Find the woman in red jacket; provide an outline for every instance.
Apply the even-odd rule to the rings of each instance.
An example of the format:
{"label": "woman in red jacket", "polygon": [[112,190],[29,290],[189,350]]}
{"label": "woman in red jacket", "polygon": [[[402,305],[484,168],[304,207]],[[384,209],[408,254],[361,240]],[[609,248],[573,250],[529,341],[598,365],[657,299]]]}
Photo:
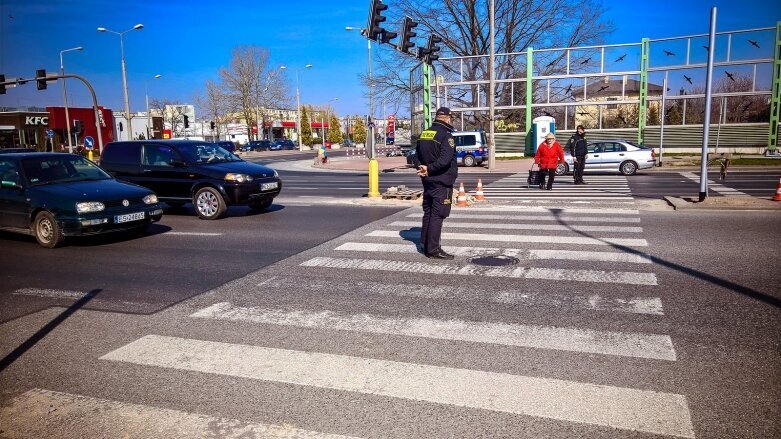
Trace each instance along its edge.
{"label": "woman in red jacket", "polygon": [[545,187],[545,176],[548,176],[547,190],[552,190],[555,173],[558,163],[565,163],[564,153],[561,145],[557,142],[555,137],[552,133],[548,133],[545,137],[545,141],[539,145],[535,157],[535,164],[540,165],[540,181],[539,188],[542,189]]}

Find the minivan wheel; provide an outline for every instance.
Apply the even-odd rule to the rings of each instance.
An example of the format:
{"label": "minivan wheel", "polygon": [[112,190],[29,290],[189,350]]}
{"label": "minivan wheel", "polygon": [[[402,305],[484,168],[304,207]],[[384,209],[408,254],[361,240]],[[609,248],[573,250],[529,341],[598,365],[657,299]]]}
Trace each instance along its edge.
{"label": "minivan wheel", "polygon": [[565,163],[559,163],[556,168],[555,173],[556,176],[560,176],[564,175],[569,172],[568,165]]}
{"label": "minivan wheel", "polygon": [[38,214],[35,219],[33,225],[33,229],[36,239],[40,245],[46,248],[54,248],[60,245],[64,239],[64,237],[53,215],[49,212],[43,211]]}
{"label": "minivan wheel", "polygon": [[466,166],[470,167],[475,166],[475,158],[471,155],[465,155],[463,159],[463,163],[465,167]]}
{"label": "minivan wheel", "polygon": [[620,173],[626,176],[630,175],[634,175],[636,172],[638,167],[636,163],[632,161],[624,161],[620,166]]}
{"label": "minivan wheel", "polygon": [[222,196],[216,189],[209,187],[204,187],[197,191],[193,199],[193,203],[197,214],[201,219],[212,220],[218,219],[223,216],[226,210],[226,204]]}

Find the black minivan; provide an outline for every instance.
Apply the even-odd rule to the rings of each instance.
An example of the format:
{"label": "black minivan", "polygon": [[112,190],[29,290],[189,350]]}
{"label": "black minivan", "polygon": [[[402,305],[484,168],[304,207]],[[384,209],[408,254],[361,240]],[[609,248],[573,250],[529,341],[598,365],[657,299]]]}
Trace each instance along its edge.
{"label": "black minivan", "polygon": [[276,171],[268,167],[245,161],[232,153],[212,143],[184,140],[142,140],[113,142],[106,145],[100,160],[100,166],[116,178],[146,187],[154,191],[162,201],[173,207],[178,207],[190,201],[201,219],[218,219],[224,215],[228,205],[246,205],[255,210],[267,209],[281,190],[282,183]]}

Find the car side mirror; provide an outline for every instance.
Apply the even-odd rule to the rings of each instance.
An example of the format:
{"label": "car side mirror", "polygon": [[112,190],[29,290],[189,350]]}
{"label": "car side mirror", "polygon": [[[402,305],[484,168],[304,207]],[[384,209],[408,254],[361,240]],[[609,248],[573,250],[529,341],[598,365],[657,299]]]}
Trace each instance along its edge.
{"label": "car side mirror", "polygon": [[185,162],[180,160],[172,159],[169,162],[170,165],[176,167],[183,168],[187,166]]}

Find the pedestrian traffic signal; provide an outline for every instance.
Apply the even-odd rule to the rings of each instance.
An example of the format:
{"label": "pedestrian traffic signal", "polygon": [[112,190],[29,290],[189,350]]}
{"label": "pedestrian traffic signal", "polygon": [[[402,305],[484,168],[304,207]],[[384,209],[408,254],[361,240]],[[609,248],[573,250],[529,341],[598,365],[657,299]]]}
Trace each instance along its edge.
{"label": "pedestrian traffic signal", "polygon": [[418,26],[418,23],[414,21],[409,17],[405,15],[402,25],[401,36],[399,45],[397,49],[403,53],[409,54],[411,49],[415,46],[415,42],[410,41],[418,35],[414,32],[414,28]]}
{"label": "pedestrian traffic signal", "polygon": [[[381,0],[371,0],[371,6],[367,28],[367,37],[369,40],[376,41],[381,38],[383,33],[387,31],[380,24],[388,19],[381,14],[388,9],[387,5],[383,4]],[[394,38],[397,35],[393,35]]]}
{"label": "pedestrian traffic signal", "polygon": [[216,129],[215,128],[216,125],[214,121],[211,121],[210,123],[210,127],[212,131]]}
{"label": "pedestrian traffic signal", "polygon": [[6,94],[6,87],[4,83],[5,81],[5,75],[1,74],[0,75],[0,94]]}
{"label": "pedestrian traffic signal", "polygon": [[74,131],[76,134],[80,134],[82,132],[83,128],[82,121],[80,120],[74,120]]}
{"label": "pedestrian traffic signal", "polygon": [[184,127],[185,129],[189,128],[189,117],[186,115],[183,116],[184,122]]}
{"label": "pedestrian traffic signal", "polygon": [[46,73],[45,69],[40,69],[36,70],[36,77],[37,89],[40,90],[46,90],[47,88],[46,77]]}
{"label": "pedestrian traffic signal", "polygon": [[123,132],[123,124],[120,120],[118,127],[119,127],[119,131],[122,132]]}

